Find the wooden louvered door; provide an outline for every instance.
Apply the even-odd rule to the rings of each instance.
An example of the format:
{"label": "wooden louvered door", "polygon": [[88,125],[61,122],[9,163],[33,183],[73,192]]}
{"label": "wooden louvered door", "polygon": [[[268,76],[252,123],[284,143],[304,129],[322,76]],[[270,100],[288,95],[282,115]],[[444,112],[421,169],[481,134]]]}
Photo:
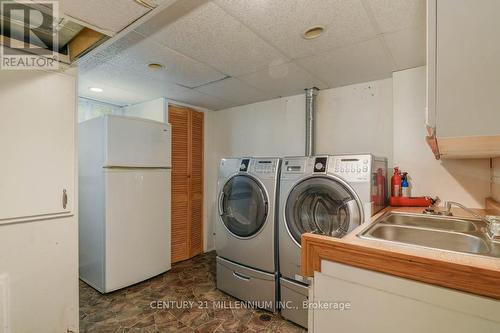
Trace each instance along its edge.
{"label": "wooden louvered door", "polygon": [[190,204],[191,214],[190,247],[190,258],[203,252],[203,185],[204,181],[203,177],[204,153],[204,114],[201,112],[191,111],[191,116],[190,165],[191,169],[190,186]]}
{"label": "wooden louvered door", "polygon": [[203,186],[204,114],[187,108],[169,105],[169,122],[172,126],[172,209],[171,213],[172,219],[172,230],[171,234],[172,240],[172,263],[188,259],[203,251]]}

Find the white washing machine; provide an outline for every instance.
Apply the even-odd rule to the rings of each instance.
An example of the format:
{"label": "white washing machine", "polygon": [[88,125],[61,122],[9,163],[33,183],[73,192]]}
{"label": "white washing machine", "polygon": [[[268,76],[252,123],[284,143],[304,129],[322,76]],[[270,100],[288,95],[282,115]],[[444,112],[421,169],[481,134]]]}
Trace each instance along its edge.
{"label": "white washing machine", "polygon": [[341,237],[369,219],[374,214],[385,206],[387,189],[387,160],[369,154],[354,155],[302,157],[289,157],[283,158],[280,181],[279,218],[279,261],[281,302],[283,306],[281,310],[282,316],[302,326],[307,328],[307,309],[302,305],[308,296],[308,281],[301,276],[301,234],[309,232],[336,237]]}
{"label": "white washing machine", "polygon": [[276,205],[280,167],[280,158],[239,158],[237,159],[222,159],[220,163],[218,183],[218,212],[216,222],[217,282],[217,288],[233,296],[242,300],[255,302],[255,305],[272,311],[276,310],[277,276],[277,248],[275,240],[277,236]]}

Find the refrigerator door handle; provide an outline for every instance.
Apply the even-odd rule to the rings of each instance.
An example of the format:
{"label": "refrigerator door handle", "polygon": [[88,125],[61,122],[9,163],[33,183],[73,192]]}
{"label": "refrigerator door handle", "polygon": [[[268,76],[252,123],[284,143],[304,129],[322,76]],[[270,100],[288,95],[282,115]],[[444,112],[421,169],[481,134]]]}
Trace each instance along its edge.
{"label": "refrigerator door handle", "polygon": [[67,190],[65,189],[63,189],[62,199],[62,203],[63,209],[66,209],[68,201]]}

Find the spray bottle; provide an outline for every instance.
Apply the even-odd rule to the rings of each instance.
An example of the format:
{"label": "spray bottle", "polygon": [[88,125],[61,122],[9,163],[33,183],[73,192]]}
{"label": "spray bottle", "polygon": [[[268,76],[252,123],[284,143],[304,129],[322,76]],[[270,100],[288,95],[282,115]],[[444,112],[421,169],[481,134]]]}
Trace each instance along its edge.
{"label": "spray bottle", "polygon": [[403,172],[401,185],[402,193],[402,197],[411,197],[410,189],[408,179],[408,174],[407,172]]}

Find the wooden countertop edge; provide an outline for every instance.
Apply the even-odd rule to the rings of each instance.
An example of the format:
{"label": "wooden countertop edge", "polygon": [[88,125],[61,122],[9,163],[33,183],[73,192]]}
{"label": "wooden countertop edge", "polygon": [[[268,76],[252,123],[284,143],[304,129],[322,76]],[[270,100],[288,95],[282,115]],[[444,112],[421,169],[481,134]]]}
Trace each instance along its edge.
{"label": "wooden countertop edge", "polygon": [[302,234],[301,268],[303,276],[313,277],[315,271],[321,272],[321,260],[326,260],[396,276],[417,281],[493,298],[500,299],[500,271],[492,270],[459,263],[454,263],[387,250],[373,248],[341,241],[333,238],[311,234]]}
{"label": "wooden countertop edge", "polygon": [[488,214],[495,215],[500,215],[500,203],[499,203],[492,198],[488,198],[487,197],[485,206],[487,215]]}

